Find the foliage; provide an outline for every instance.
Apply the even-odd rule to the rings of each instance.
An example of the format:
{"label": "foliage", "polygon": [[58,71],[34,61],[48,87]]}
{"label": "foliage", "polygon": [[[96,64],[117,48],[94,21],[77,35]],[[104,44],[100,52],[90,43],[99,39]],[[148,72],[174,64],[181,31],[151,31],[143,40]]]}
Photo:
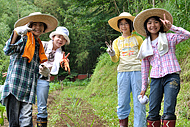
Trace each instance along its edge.
{"label": "foliage", "polygon": [[[64,104],[69,100],[70,105],[69,103],[66,107],[71,107],[69,111],[65,112],[71,119],[78,122],[82,121],[80,120],[76,120],[78,116],[69,115],[71,110],[76,110],[81,108],[81,106],[80,106],[76,108],[76,99],[79,98],[86,101],[86,102],[90,104],[92,109],[93,109],[94,113],[107,122],[103,123],[107,126],[114,127],[119,125],[116,111],[117,103],[117,79],[116,75],[117,75],[116,69],[118,63],[115,63],[111,62],[109,55],[106,53],[101,55],[98,59],[99,62],[97,64],[93,74],[89,83],[86,79],[86,86],[85,84],[83,88],[83,82],[79,81],[79,80],[73,83],[70,82],[66,85],[64,85],[64,88],[59,97],[60,98],[61,98]],[[186,81],[181,84],[181,90],[178,96],[177,102],[176,111],[177,118],[176,127],[180,127],[182,126],[186,127],[190,125],[189,119],[190,119],[189,109],[190,105],[190,95],[186,93],[188,92],[187,91],[190,87],[189,85],[190,81]],[[131,95],[131,112],[129,116],[129,126],[133,126],[133,113],[134,115],[133,108],[133,104],[132,93]],[[61,119],[56,116],[56,112],[58,112],[58,110],[52,109],[51,111],[54,115],[49,116],[52,118],[50,123],[51,125],[53,121]],[[149,96],[150,92],[149,87],[146,93]],[[148,103],[146,106],[146,111],[148,116]],[[160,113],[162,114],[163,112],[163,101],[162,103],[162,108]],[[78,111],[74,113],[78,114]],[[59,84],[60,88],[57,89],[60,89],[61,87]],[[73,107],[70,106],[75,106]],[[57,119],[54,118],[59,118]]]}
{"label": "foliage", "polygon": [[[65,51],[71,53],[69,56],[71,70],[71,74],[86,73],[93,73],[90,84],[85,89],[82,94],[86,94],[83,97],[97,109],[95,113],[107,120],[112,126],[117,125],[116,106],[117,95],[116,92],[117,88],[116,83],[116,73],[117,63],[112,63],[108,55],[109,54],[104,54],[106,48],[105,41],[113,40],[121,34],[113,29],[108,25],[108,20],[118,15],[124,11],[129,12],[134,16],[143,10],[154,7],[153,6],[152,0],[110,0],[39,0],[0,0],[0,40],[1,38],[0,47],[0,73],[7,71],[9,63],[9,57],[4,55],[3,50],[5,43],[10,36],[14,28],[14,23],[20,18],[28,15],[33,12],[39,11],[43,13],[50,14],[56,17],[59,21],[59,25],[67,27],[70,33],[69,37],[71,41],[70,45],[66,46]],[[188,111],[189,98],[189,94],[185,95],[189,87],[189,78],[190,72],[189,55],[190,51],[189,40],[181,43],[176,46],[176,54],[182,69],[181,77],[183,86],[179,96],[178,104],[179,102],[177,113],[179,119],[177,123],[181,125],[189,124],[189,115]],[[190,1],[186,0],[155,0],[155,7],[159,8],[163,8],[169,11],[173,17],[173,24],[176,26],[182,27],[189,31],[190,31]],[[67,82],[62,82],[64,87],[70,88],[74,85],[80,86],[80,83],[75,83],[64,80]],[[62,88],[58,79],[50,89],[57,88],[55,89]],[[49,40],[49,33],[40,36],[41,40]],[[59,75],[67,75],[64,70],[60,69]],[[2,85],[5,79],[0,74],[0,82]],[[182,101],[184,96],[188,103]],[[86,79],[82,84],[86,86]],[[132,116],[130,121],[132,125]],[[81,92],[77,94],[81,96]]]}

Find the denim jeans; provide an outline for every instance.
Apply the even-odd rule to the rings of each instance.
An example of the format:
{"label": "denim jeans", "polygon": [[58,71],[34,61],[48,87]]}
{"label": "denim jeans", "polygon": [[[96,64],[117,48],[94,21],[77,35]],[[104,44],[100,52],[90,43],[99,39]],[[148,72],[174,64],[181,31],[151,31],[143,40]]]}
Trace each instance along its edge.
{"label": "denim jeans", "polygon": [[175,74],[169,74],[161,78],[151,78],[150,90],[149,101],[149,117],[156,118],[154,117],[159,117],[159,113],[161,108],[161,102],[163,98],[163,93],[164,95],[164,110],[163,115],[174,115],[175,113],[175,108],[176,104],[177,96],[180,90],[180,79],[179,74],[173,73]]}
{"label": "denim jeans", "polygon": [[49,90],[49,81],[38,79],[37,84],[37,103],[38,111],[37,118],[47,118],[48,115],[47,110],[47,102]]}
{"label": "denim jeans", "polygon": [[33,127],[32,118],[32,103],[28,103],[19,101],[16,99],[14,95],[10,94],[9,96],[5,98],[4,102],[6,107],[7,116],[9,123],[9,127]]}
{"label": "denim jeans", "polygon": [[138,95],[140,95],[142,82],[141,76],[141,72],[139,71],[133,71],[131,72],[118,72],[117,78],[118,90],[118,101],[117,114],[119,119],[124,119],[128,117],[130,112],[131,107],[130,106],[130,95],[131,91],[133,95],[134,115],[134,127],[145,127],[146,125],[146,109],[145,105],[142,105],[138,100]]}

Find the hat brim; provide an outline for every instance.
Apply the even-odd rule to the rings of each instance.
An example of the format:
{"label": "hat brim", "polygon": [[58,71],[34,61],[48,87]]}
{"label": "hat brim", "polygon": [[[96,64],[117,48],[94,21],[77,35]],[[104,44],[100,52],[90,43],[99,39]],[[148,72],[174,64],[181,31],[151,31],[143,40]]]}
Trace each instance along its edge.
{"label": "hat brim", "polygon": [[132,21],[133,23],[135,16],[118,16],[116,17],[115,17],[109,20],[108,22],[111,27],[117,31],[121,32],[120,31],[120,29],[118,27],[118,20],[123,19],[128,19]]}
{"label": "hat brim", "polygon": [[[162,14],[165,14],[167,20],[169,20],[173,25],[173,18],[172,16],[167,10],[159,8],[150,8],[152,9],[148,9],[143,11],[136,16],[134,20],[133,24],[135,31],[141,35],[146,37],[146,32],[144,26],[145,21],[149,18],[153,16],[157,16],[161,18],[162,19],[164,19],[164,15]],[[164,26],[164,30],[166,33],[169,29]]]}
{"label": "hat brim", "polygon": [[52,40],[52,37],[55,35],[63,35],[66,40],[67,40],[66,45],[70,44],[70,40],[68,36],[66,34],[55,31],[53,32],[51,32],[49,36]]}
{"label": "hat brim", "polygon": [[36,14],[38,15],[33,15],[24,17],[20,19],[15,22],[14,27],[15,28],[19,26],[22,26],[32,21],[33,22],[42,22],[46,24],[47,26],[47,28],[44,33],[45,33],[49,32],[53,30],[57,27],[58,23],[57,19],[53,16],[46,14]]}

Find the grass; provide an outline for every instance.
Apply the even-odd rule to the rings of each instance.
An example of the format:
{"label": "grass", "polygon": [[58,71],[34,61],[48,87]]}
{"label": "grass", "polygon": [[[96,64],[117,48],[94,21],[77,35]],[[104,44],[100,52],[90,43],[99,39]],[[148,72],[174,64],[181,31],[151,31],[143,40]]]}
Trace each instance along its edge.
{"label": "grass", "polygon": [[[63,89],[58,97],[56,104],[55,108],[49,108],[49,111],[54,114],[50,122],[53,127],[57,120],[62,119],[57,116],[59,112],[57,107],[64,105],[60,105],[66,103],[65,108],[70,109],[66,111],[68,112],[64,112],[68,117],[71,120],[81,124],[84,125],[82,118],[82,108],[90,106],[94,114],[96,115],[101,119],[106,121],[104,125],[111,127],[119,126],[116,110],[117,104],[117,76],[116,78],[117,73],[116,69],[118,63],[109,62],[111,61],[108,55],[106,54],[101,55],[98,63],[91,78],[91,79],[81,81],[71,82],[63,82]],[[181,74],[182,79],[180,92],[178,96],[176,111],[177,118],[176,127],[186,127],[190,126],[190,96],[188,91],[190,87],[190,82],[183,79],[185,78],[184,73],[189,73],[189,71],[185,71]],[[129,126],[133,126],[133,101],[131,97],[131,112],[129,118]],[[54,91],[54,88],[58,89],[62,88],[58,81],[57,84],[53,83],[49,84],[55,86],[50,90]],[[181,69],[187,68],[190,63],[188,57],[188,60],[184,59],[187,63]],[[79,98],[90,105],[84,105],[78,101]],[[148,104],[145,106],[147,107],[146,111],[148,116]],[[162,107],[160,114],[162,114],[163,110],[163,102]],[[145,94],[149,95],[149,88]],[[80,117],[82,119],[76,119]],[[79,124],[75,125],[79,127]],[[91,123],[93,126],[93,121]]]}
{"label": "grass", "polygon": [[[75,98],[79,98],[86,101],[86,103],[90,104],[90,108],[93,109],[93,113],[101,119],[106,120],[105,125],[111,127],[119,126],[116,109],[117,105],[117,67],[118,63],[114,63],[110,61],[109,55],[106,53],[100,56],[97,64],[93,74],[90,81],[78,81],[74,83],[62,82],[64,84],[63,90],[59,96],[60,100],[67,100],[69,97],[71,102],[67,104],[69,104],[71,109],[76,112],[71,112],[78,114],[78,116],[74,115],[73,116],[69,115],[70,119],[75,121],[78,120],[74,117],[83,117],[80,113],[79,107],[84,107],[83,104],[79,104]],[[180,75],[181,79],[181,88],[177,98],[176,115],[177,116],[176,127],[190,127],[190,96],[189,92],[190,86],[190,51],[189,40],[181,43],[176,46],[176,55],[181,67],[182,71]],[[174,2],[174,0],[169,0],[162,4],[157,4],[156,7],[160,7],[166,9],[172,14],[174,22],[173,22],[175,26],[181,27],[186,29],[186,30],[190,31],[189,16],[190,16],[188,11],[184,12],[183,10],[187,10],[187,7],[185,5],[188,5],[189,2],[186,4],[182,1]],[[133,126],[133,101],[131,97],[131,112],[129,116],[129,126]],[[53,85],[58,89],[62,88],[61,87],[58,81],[57,85]],[[57,118],[56,114],[56,110],[51,109],[50,108],[51,112],[55,112],[55,119]],[[160,112],[161,116],[163,112],[163,102],[162,104],[162,108]],[[146,106],[146,112],[148,116],[148,103]],[[150,92],[148,88],[146,95],[149,95]],[[77,111],[78,109],[79,113],[76,113]],[[55,102],[59,103],[60,101]],[[90,124],[93,125],[93,122]]]}

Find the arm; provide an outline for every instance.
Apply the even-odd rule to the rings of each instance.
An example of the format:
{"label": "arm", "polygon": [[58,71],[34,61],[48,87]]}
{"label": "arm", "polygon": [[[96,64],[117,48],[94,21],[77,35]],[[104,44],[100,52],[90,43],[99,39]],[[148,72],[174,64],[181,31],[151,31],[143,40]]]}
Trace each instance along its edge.
{"label": "arm", "polygon": [[177,34],[169,34],[169,40],[172,39],[173,40],[177,40],[175,41],[177,45],[179,43],[190,38],[190,32],[180,27],[175,27],[177,26],[172,25],[170,21],[166,19],[165,14],[164,15],[164,19],[161,19],[160,17],[160,19],[165,27],[176,33]]}
{"label": "arm", "polygon": [[11,55],[15,53],[19,53],[22,49],[23,48],[25,43],[22,42],[24,41],[22,37],[21,39],[21,36],[18,36],[14,31],[12,34],[6,43],[6,44],[3,49],[3,50],[6,56],[7,55]]}
{"label": "arm", "polygon": [[142,91],[145,91],[146,93],[148,81],[148,76],[149,74],[150,64],[147,56],[146,58],[142,59],[141,69],[142,75]]}
{"label": "arm", "polygon": [[115,55],[111,57],[111,60],[114,62],[118,62],[120,54],[117,43],[118,43],[118,42],[117,38],[116,40],[114,40],[113,44],[113,48],[115,52]]}
{"label": "arm", "polygon": [[171,39],[174,37],[176,41],[176,44],[180,44],[179,43],[186,40],[190,38],[190,32],[180,27],[177,27],[173,25],[172,26],[170,29],[172,31],[176,33],[177,34],[172,34],[174,35],[170,38],[170,35],[169,38],[170,40]]}
{"label": "arm", "polygon": [[10,44],[14,44],[16,41],[18,36],[15,30],[13,33],[13,34]]}

